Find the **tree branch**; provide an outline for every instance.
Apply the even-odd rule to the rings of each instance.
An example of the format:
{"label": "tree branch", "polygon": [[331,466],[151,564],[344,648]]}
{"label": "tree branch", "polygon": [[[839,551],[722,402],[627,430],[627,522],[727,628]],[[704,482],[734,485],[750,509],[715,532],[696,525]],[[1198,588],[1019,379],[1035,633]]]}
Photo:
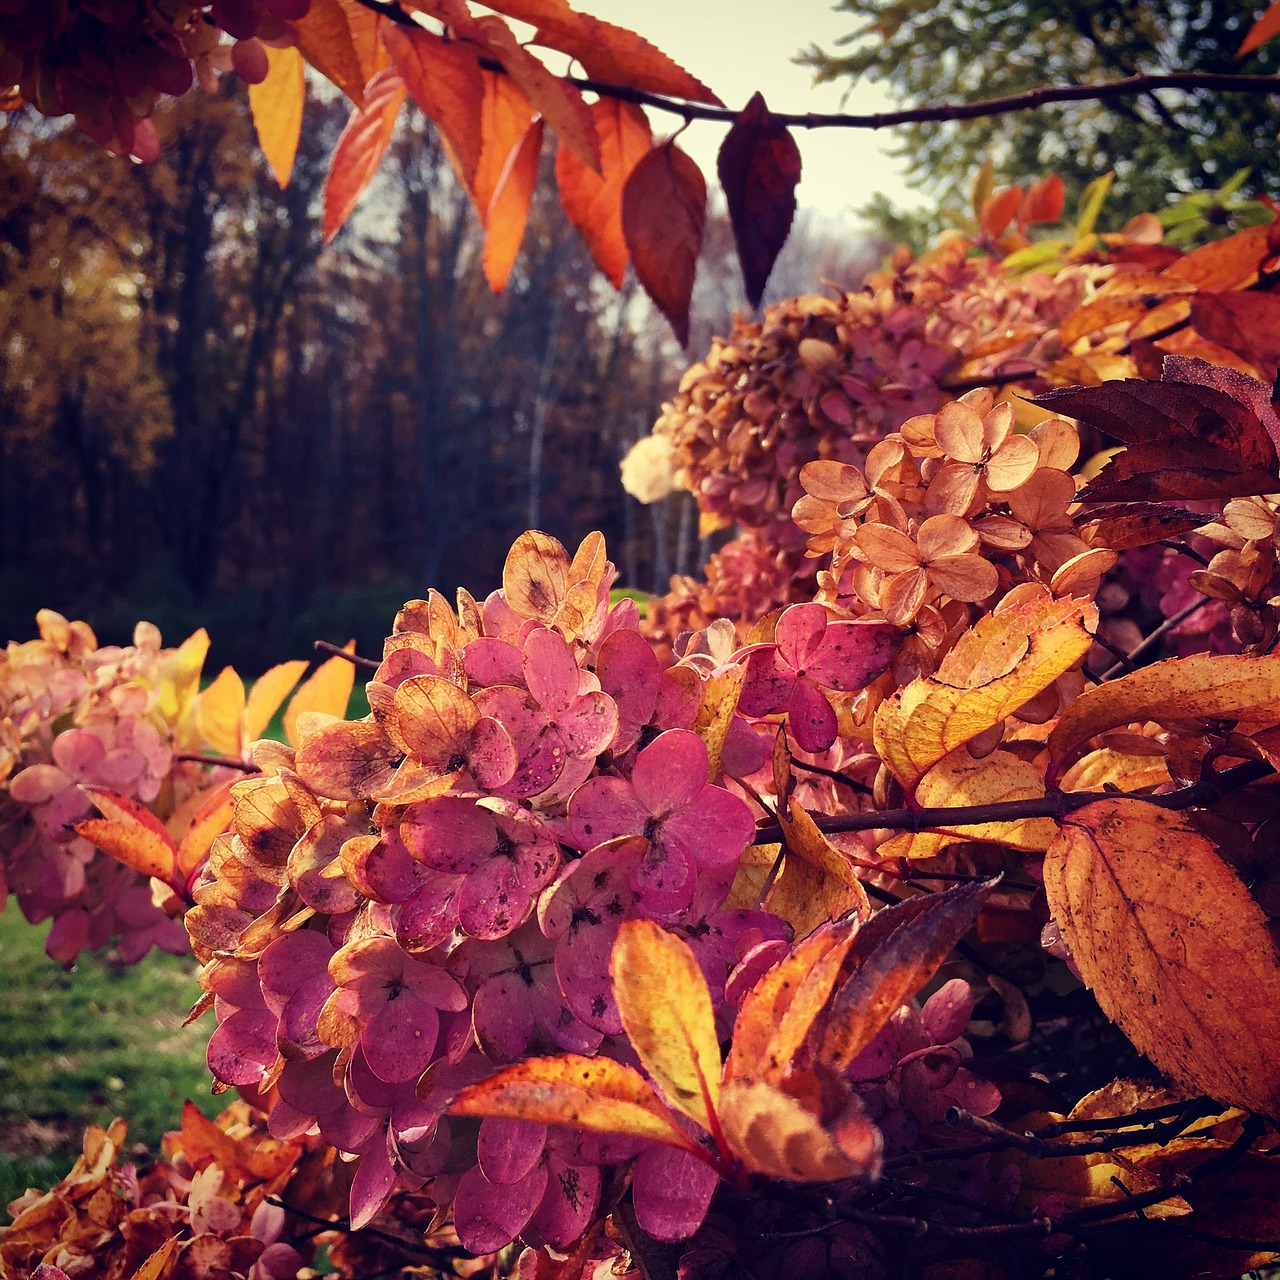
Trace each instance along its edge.
{"label": "tree branch", "polygon": [[[952,103],[875,113],[772,113],[775,121],[798,129],[827,128],[881,129],[899,125],[972,119],[1026,111],[1057,102],[1078,101],[1110,101],[1151,94],[1158,89],[1208,89],[1247,93],[1280,93],[1280,76],[1201,72],[1176,72],[1161,74],[1138,74],[1099,84],[1043,86],[1016,94],[966,103]],[[597,94],[678,115],[687,122],[695,119],[732,123],[740,114],[740,110],[697,103],[611,82],[579,77],[564,77],[570,84]],[[408,10],[394,0],[356,0],[360,5],[400,25],[419,26]],[[506,72],[502,63],[492,57],[480,59],[484,69]]]}
{"label": "tree branch", "polygon": [[[882,828],[914,832],[983,825],[992,822],[1048,817],[1058,820],[1096,801],[1116,798],[1117,792],[1056,792],[1045,796],[980,805],[910,809],[866,810],[840,816],[812,815],[818,828],[826,834],[872,830]],[[1229,792],[1274,774],[1271,765],[1253,760],[1169,793],[1128,797],[1171,811],[1211,805]],[[779,843],[783,834],[777,823],[758,827],[752,844]]]}

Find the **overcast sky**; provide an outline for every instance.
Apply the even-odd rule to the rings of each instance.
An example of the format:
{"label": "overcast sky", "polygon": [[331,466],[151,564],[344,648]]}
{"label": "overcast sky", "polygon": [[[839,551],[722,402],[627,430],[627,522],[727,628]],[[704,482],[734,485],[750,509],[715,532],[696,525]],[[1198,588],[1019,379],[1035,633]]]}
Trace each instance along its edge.
{"label": "overcast sky", "polygon": [[[854,27],[854,18],[834,11],[829,0],[576,0],[575,8],[637,31],[708,85],[729,107],[740,108],[757,88],[774,111],[881,111],[892,106],[878,85],[858,85],[842,106],[845,83],[812,87],[811,72],[790,62],[797,51],[813,42],[829,49]],[[904,184],[898,163],[884,153],[891,136],[870,130],[828,129],[794,131],[803,156],[803,174],[797,193],[799,203],[832,215],[862,205],[879,190],[896,204],[916,208],[921,198]],[[722,124],[696,121],[682,134],[680,145],[691,153],[714,183],[715,154],[726,129]],[[656,136],[671,133],[680,122],[672,115],[650,112]]]}

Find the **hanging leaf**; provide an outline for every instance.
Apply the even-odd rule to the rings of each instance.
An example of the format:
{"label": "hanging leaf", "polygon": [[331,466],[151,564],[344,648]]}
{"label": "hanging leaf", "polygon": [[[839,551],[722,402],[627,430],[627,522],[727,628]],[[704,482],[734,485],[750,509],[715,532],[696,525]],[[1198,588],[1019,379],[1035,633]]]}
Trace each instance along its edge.
{"label": "hanging leaf", "polygon": [[483,256],[483,267],[487,281],[495,294],[503,291],[519,250],[537,182],[544,129],[540,118],[531,124],[509,157],[488,208]]}
{"label": "hanging leaf", "polygon": [[387,68],[369,82],[362,105],[353,112],[336,145],[324,191],[323,237],[326,243],[333,238],[348,218],[375,175],[393,132],[408,92],[403,79],[395,68]]}
{"label": "hanging leaf", "polygon": [[671,325],[682,347],[688,343],[689,313],[697,260],[705,223],[706,185],[697,164],[670,140],[652,149],[634,168],[624,187],[622,215],[623,232],[639,281]]}
{"label": "hanging leaf", "polygon": [[1044,874],[1050,907],[1082,977],[1105,1012],[1160,1069],[1175,1080],[1213,1098],[1277,1118],[1280,1105],[1280,961],[1263,912],[1213,846],[1185,817],[1136,799],[1106,799],[1082,808],[1069,818],[1045,857]]}
{"label": "hanging leaf", "polygon": [[536,32],[535,43],[565,52],[582,64],[589,78],[613,84],[620,84],[671,97],[720,106],[721,100],[707,87],[654,46],[634,32],[583,13],[575,13],[573,23],[543,23]]}
{"label": "hanging leaf", "polygon": [[583,237],[596,264],[617,290],[622,287],[629,256],[622,228],[622,196],[624,184],[638,161],[651,149],[652,141],[648,121],[640,107],[614,99],[602,97],[590,107],[599,142],[600,173],[584,163],[570,146],[558,147],[555,168],[560,199],[571,223]]}
{"label": "hanging leaf", "polygon": [[268,61],[268,75],[259,83],[249,85],[249,102],[260,145],[279,186],[283,189],[288,186],[299,143],[306,92],[304,59],[298,49],[264,46]]}
{"label": "hanging leaf", "polygon": [[387,65],[387,54],[379,36],[379,28],[383,22],[381,16],[354,0],[312,0],[307,13],[295,22],[299,50],[306,61],[347,95],[357,107],[363,106],[367,83]]}
{"label": "hanging leaf", "polygon": [[[476,51],[461,42],[447,41],[424,30],[387,23],[381,37],[414,102],[440,129],[465,185],[471,190],[481,158],[483,132],[482,111],[486,96],[485,74],[481,70]],[[486,208],[493,189],[489,189],[481,209]],[[520,129],[528,124],[527,116]],[[502,153],[504,161],[509,149]]]}
{"label": "hanging leaf", "polygon": [[535,112],[523,93],[511,78],[502,73],[482,71],[483,97],[481,120],[482,144],[470,188],[472,198],[482,225],[486,223],[490,207],[506,169],[507,161],[525,136],[534,119]]}
{"label": "hanging leaf", "polygon": [[788,236],[796,209],[795,188],[801,177],[801,158],[799,149],[786,126],[768,111],[763,96],[757,91],[733,123],[718,152],[717,170],[726,198],[748,300],[753,307],[759,306],[770,272]]}
{"label": "hanging leaf", "polygon": [[520,45],[504,22],[496,17],[482,17],[477,24],[488,47],[531,104],[561,141],[567,143],[584,163],[598,171],[600,164],[599,145],[591,113],[576,86],[551,74],[543,64]]}

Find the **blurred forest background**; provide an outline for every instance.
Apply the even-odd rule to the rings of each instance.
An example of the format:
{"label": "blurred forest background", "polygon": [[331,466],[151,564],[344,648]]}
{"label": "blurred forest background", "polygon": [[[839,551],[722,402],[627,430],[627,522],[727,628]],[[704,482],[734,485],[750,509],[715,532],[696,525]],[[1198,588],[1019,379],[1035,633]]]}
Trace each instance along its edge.
{"label": "blurred forest background", "polygon": [[[410,119],[355,219],[329,247],[321,247],[320,206],[327,161],[349,110],[341,100],[308,103],[311,118],[289,189],[279,191],[258,154],[243,86],[229,76],[217,101],[198,95],[171,102],[157,121],[166,145],[158,163],[125,165],[67,126],[12,112],[0,127],[0,597],[0,634],[25,639],[42,605],[91,621],[104,642],[125,640],[140,616],[156,622],[171,643],[203,624],[215,639],[212,660],[253,672],[285,657],[309,654],[313,639],[358,640],[361,652],[377,654],[398,604],[433,587],[486,593],[498,584],[507,547],[522,529],[539,526],[571,545],[594,527],[604,531],[625,586],[663,591],[671,573],[696,570],[700,554],[695,506],[684,493],[647,508],[623,494],[617,468],[623,453],[649,428],[689,362],[637,288],[615,293],[597,273],[555,199],[549,153],[521,257],[504,295],[493,297],[482,278],[480,225],[425,119]],[[769,299],[832,285],[853,288],[885,252],[884,243],[803,218],[772,278]],[[711,216],[700,267],[690,352],[697,354],[745,308],[728,219]]]}

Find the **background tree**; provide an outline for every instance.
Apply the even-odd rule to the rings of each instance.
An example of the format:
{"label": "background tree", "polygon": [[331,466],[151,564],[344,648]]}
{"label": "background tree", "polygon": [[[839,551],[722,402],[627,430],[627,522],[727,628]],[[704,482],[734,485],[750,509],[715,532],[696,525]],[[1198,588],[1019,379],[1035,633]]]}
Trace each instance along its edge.
{"label": "background tree", "polygon": [[[1234,56],[1259,7],[1250,0],[1105,0],[1096,3],[990,0],[842,0],[838,7],[860,23],[838,49],[811,48],[801,56],[821,81],[867,78],[882,82],[904,106],[970,102],[1014,94],[1045,85],[1095,83],[1177,70],[1272,75],[1280,65],[1280,43],[1268,43],[1243,60]],[[1280,177],[1260,159],[1275,152],[1280,110],[1273,97],[1219,92],[1161,90],[1140,97],[1049,105],[1039,110],[969,120],[906,126],[897,136],[896,153],[904,159],[911,179],[941,208],[931,222],[945,221],[946,210],[966,209],[975,169],[992,157],[1002,182],[1023,182],[1053,170],[1067,183],[1068,201],[1096,176],[1114,169],[1118,178],[1108,209],[1123,217],[1160,208],[1176,193],[1219,188],[1234,172],[1247,167],[1246,193],[1280,192]],[[898,221],[882,201],[868,210],[879,226],[898,235],[913,230],[912,220]]]}

